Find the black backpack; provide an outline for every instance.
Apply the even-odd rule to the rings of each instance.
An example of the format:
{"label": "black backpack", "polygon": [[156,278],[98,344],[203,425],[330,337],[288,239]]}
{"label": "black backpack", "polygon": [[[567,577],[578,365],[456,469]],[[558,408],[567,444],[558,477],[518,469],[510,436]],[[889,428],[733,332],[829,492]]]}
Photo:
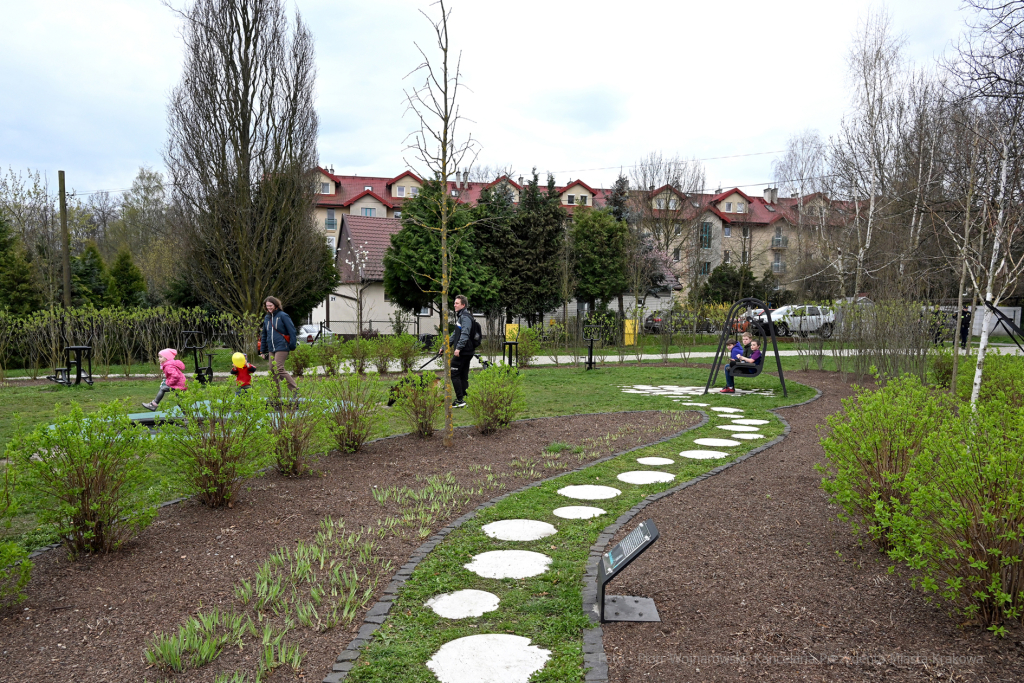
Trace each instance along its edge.
{"label": "black backpack", "polygon": [[470,336],[468,342],[468,344],[474,352],[479,347],[482,341],[482,329],[478,321],[473,316],[470,332]]}

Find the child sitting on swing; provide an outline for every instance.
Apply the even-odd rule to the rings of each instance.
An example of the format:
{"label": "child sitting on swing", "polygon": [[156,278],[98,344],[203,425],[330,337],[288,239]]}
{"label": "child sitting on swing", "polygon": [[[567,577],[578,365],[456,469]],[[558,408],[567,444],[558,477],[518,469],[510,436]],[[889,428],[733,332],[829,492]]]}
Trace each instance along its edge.
{"label": "child sitting on swing", "polygon": [[[751,339],[750,335],[744,335],[744,341],[750,344],[751,352],[749,357],[742,355],[744,350],[743,344],[739,341],[736,341],[730,353],[730,361],[729,366],[725,369],[726,381],[726,387],[722,389],[720,393],[735,393],[734,380],[734,372],[737,364],[741,363],[757,365],[762,357],[761,351],[759,349],[759,342]],[[743,374],[741,367],[741,374]]]}

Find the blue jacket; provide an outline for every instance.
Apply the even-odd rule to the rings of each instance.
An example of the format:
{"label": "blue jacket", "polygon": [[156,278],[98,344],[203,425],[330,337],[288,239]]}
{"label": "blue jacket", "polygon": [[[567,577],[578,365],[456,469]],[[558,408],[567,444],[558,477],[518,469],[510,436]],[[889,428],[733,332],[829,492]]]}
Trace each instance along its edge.
{"label": "blue jacket", "polygon": [[[261,353],[273,353],[281,351],[290,351],[296,349],[297,339],[296,329],[289,315],[282,311],[276,311],[272,314],[266,313],[261,327],[260,342]],[[285,340],[285,334],[289,337],[290,341]]]}

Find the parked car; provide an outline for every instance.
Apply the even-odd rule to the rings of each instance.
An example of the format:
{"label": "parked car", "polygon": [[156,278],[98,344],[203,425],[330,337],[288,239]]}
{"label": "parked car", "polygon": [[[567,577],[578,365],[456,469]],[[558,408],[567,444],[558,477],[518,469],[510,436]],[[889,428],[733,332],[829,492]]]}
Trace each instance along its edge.
{"label": "parked car", "polygon": [[[791,326],[789,317],[794,310],[800,308],[800,306],[788,305],[773,309],[769,309],[776,336],[789,336],[791,333]],[[752,321],[756,322],[762,329],[767,336],[770,332],[767,326],[767,316],[764,309],[755,309],[751,315]]]}
{"label": "parked car", "polygon": [[301,344],[312,344],[319,339],[330,340],[335,335],[328,327],[324,326],[308,324],[300,326],[297,330],[297,336],[296,343]]}
{"label": "parked car", "polygon": [[810,305],[797,307],[787,318],[791,330],[805,337],[811,334],[817,334],[823,338],[831,338],[835,328],[835,314],[833,309],[823,306]]}

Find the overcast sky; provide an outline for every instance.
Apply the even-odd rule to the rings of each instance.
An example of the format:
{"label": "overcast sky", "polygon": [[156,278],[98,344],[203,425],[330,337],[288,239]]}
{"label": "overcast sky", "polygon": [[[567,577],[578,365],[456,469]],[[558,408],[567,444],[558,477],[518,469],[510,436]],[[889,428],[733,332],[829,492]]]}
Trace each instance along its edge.
{"label": "overcast sky", "polygon": [[[754,193],[771,179],[771,162],[791,134],[814,127],[827,136],[835,131],[849,101],[845,60],[857,22],[877,3],[788,0],[720,3],[638,0],[630,2],[526,0],[510,3],[452,0],[451,39],[461,54],[467,91],[461,103],[463,114],[473,121],[462,127],[481,142],[480,163],[554,172],[560,185],[571,178],[607,186],[619,171],[652,150],[704,159],[711,186],[747,185]],[[157,0],[78,0],[56,4],[0,0],[4,31],[0,47],[0,168],[42,170],[55,185],[58,168],[67,171],[68,184],[79,192],[126,189],[142,164],[161,170],[168,94],[180,76],[182,49],[177,18]],[[403,143],[415,122],[404,114],[403,90],[419,82],[403,77],[420,62],[413,43],[431,48],[430,26],[417,10],[437,11],[426,2],[410,0],[289,0],[316,36],[321,161],[339,173],[392,176],[405,169]],[[902,0],[888,6],[895,28],[907,37],[907,55],[919,64],[932,63],[960,33],[965,17],[956,0]]]}

